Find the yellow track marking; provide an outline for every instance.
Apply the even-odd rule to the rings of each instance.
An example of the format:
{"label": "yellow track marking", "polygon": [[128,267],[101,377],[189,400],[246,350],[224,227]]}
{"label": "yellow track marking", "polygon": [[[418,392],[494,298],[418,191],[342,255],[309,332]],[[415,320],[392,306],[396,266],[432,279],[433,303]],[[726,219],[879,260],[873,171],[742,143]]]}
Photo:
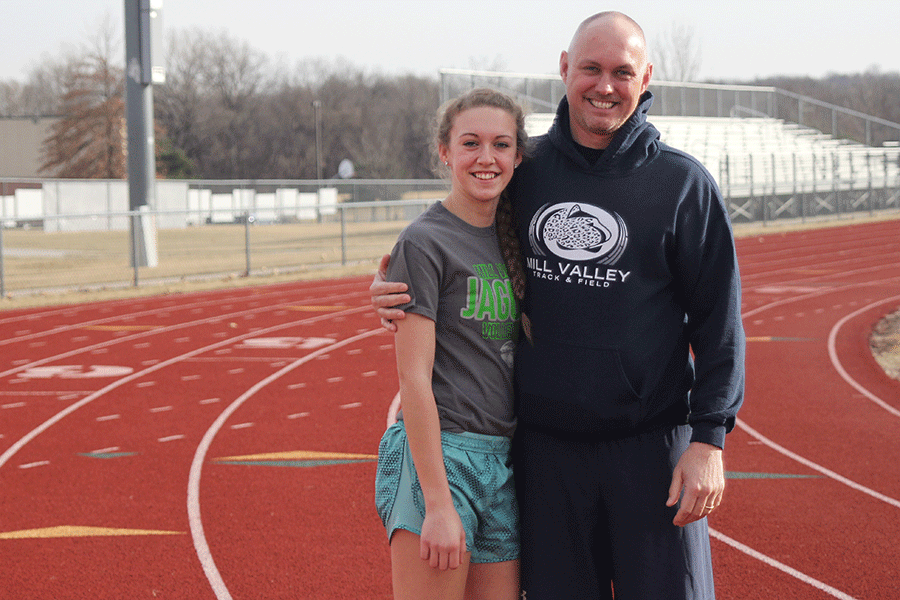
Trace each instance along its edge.
{"label": "yellow track marking", "polygon": [[222,461],[243,461],[266,460],[354,460],[377,459],[377,455],[361,454],[352,454],[329,452],[303,451],[289,451],[287,452],[279,452],[227,457],[223,457],[216,459]]}
{"label": "yellow track marking", "polygon": [[0,532],[0,539],[28,539],[51,538],[90,537],[123,536],[158,535],[183,535],[183,532],[134,529],[124,529],[81,526],[59,526],[53,527],[7,532]]}

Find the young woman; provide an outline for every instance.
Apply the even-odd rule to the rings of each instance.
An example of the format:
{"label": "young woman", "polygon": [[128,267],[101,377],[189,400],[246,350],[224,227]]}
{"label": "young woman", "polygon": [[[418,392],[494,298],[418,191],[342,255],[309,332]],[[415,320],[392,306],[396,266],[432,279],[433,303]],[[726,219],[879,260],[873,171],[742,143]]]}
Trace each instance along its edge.
{"label": "young woman", "polygon": [[518,517],[509,451],[515,424],[512,402],[512,360],[518,310],[494,230],[495,215],[500,196],[522,158],[526,139],[522,110],[506,95],[480,88],[450,102],[440,113],[437,134],[438,157],[450,172],[451,190],[447,198],[431,207],[402,232],[390,258],[388,280],[407,283],[411,301],[402,307],[408,316],[397,324],[395,341],[402,407],[397,423],[390,426],[381,441],[375,501],[390,538],[394,599],[449,599],[512,600],[518,597]]}

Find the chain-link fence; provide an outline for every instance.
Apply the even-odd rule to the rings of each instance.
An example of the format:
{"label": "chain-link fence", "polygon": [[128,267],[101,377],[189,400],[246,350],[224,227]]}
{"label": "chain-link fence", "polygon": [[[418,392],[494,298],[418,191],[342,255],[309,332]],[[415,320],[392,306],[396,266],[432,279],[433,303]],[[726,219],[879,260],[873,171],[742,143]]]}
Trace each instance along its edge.
{"label": "chain-link fence", "polygon": [[[0,182],[0,203],[3,209],[0,231],[0,294],[4,297],[162,283],[289,273],[371,263],[390,250],[400,230],[427,207],[447,194],[447,182],[441,180],[324,182],[265,181],[158,182],[156,210],[127,211],[127,181],[4,180]],[[811,169],[812,178],[796,174],[786,188],[774,171],[799,169],[801,159],[757,157],[750,166],[728,161],[716,169],[732,221],[739,224],[883,213],[900,213],[900,176],[895,165],[869,161],[848,169],[847,163],[824,158]],[[757,174],[749,180],[735,178],[741,170]]]}
{"label": "chain-link fence", "polygon": [[132,211],[120,207],[128,202],[126,181],[59,181],[7,180],[0,183],[0,198],[3,208],[0,236],[0,296],[10,296],[221,278],[245,277],[369,263],[390,250],[400,230],[432,203],[447,195],[447,183],[442,180],[358,182],[351,184],[292,182],[158,182],[160,205],[183,205],[179,208]]}

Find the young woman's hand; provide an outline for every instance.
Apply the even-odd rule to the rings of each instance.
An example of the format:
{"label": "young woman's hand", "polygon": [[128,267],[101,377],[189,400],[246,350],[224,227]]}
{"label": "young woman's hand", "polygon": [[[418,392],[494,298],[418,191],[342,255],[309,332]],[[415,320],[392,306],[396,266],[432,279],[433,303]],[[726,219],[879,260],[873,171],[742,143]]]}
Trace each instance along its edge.
{"label": "young woman's hand", "polygon": [[462,562],[464,553],[467,552],[465,530],[452,502],[449,506],[444,506],[427,510],[420,538],[420,558],[429,562],[430,566],[441,570],[454,569],[458,568]]}

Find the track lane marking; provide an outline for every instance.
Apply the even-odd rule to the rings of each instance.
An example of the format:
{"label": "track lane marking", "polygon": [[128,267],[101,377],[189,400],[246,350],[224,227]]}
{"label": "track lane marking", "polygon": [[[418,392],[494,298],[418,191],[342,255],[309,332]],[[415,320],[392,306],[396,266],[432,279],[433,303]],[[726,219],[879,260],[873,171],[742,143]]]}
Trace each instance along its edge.
{"label": "track lane marking", "polygon": [[278,371],[259,381],[226,407],[206,432],[197,448],[191,465],[188,485],[187,506],[190,528],[196,552],[212,589],[218,600],[232,600],[232,597],[215,563],[204,532],[199,499],[201,475],[204,461],[213,440],[230,416],[246,401],[267,385],[307,362],[314,360],[325,353],[375,335],[384,334],[384,329],[379,328],[337,342],[329,346],[316,350],[284,367]]}
{"label": "track lane marking", "polygon": [[847,315],[838,321],[832,328],[828,337],[828,352],[833,366],[838,373],[848,384],[874,403],[889,413],[900,418],[900,410],[894,407],[874,394],[857,382],[843,367],[838,356],[836,348],[836,342],[838,333],[842,326],[848,321],[878,305],[893,302],[900,301],[900,295],[899,295],[873,302]]}
{"label": "track lane marking", "polygon": [[832,596],[841,600],[856,600],[855,598],[830,586],[751,548],[733,539],[710,527],[709,532],[710,536],[762,562],[767,565],[777,569]]}
{"label": "track lane marking", "polygon": [[[80,323],[65,325],[42,331],[20,330],[15,333],[15,337],[0,339],[0,346],[19,342],[27,340],[95,326],[100,326],[111,321],[126,319],[132,320],[140,316],[158,316],[165,311],[171,311],[171,307],[165,306],[143,310],[143,302],[135,313],[117,314],[113,316],[93,319]],[[0,326],[9,322],[16,323],[22,319],[31,320],[43,319],[49,316],[61,315],[65,317],[74,316],[76,312],[67,307],[63,309],[54,309],[34,312],[26,315],[9,318],[0,318]],[[309,294],[320,290],[332,294],[337,287],[345,287],[349,289],[355,289],[355,284],[349,283],[335,286],[313,286],[287,294],[282,290],[277,290],[264,294],[258,298],[265,298],[291,295],[298,293]],[[220,305],[221,300],[214,298],[177,306],[179,311],[193,308],[192,314],[199,308],[210,307],[225,308]],[[96,304],[104,304],[104,312],[110,312],[112,304],[119,305],[125,304],[130,308],[134,307],[132,299],[127,301],[106,301],[87,303],[77,306],[90,306]],[[282,304],[265,306],[261,310],[278,309]],[[297,305],[297,300],[288,300],[286,304]],[[336,294],[328,297],[340,297],[348,294]],[[210,317],[201,321],[223,317],[218,317]],[[75,340],[88,339],[85,337],[72,339]]]}
{"label": "track lane marking", "polygon": [[[900,501],[865,487],[796,454],[770,440],[758,432],[738,417],[735,424],[762,444],[841,483],[900,509]],[[759,552],[710,528],[710,534],[718,539],[753,558],[775,567],[800,580],[815,586],[842,600],[855,600],[855,599],[810,577]],[[819,291],[774,301],[742,313],[742,320],[772,308],[829,294],[853,290],[863,286],[867,287],[879,284],[900,281],[900,277],[892,277],[878,282],[870,281],[823,289]],[[818,314],[825,312],[821,307],[814,310]],[[829,589],[820,588],[817,583]]]}
{"label": "track lane marking", "polygon": [[845,477],[795,453],[780,445],[761,434],[739,418],[735,424],[740,428],[760,442],[779,453],[823,474],[832,479],[849,487],[895,507],[900,509],[900,501],[857,483]]}
{"label": "track lane marking", "polygon": [[36,539],[59,538],[88,537],[129,536],[158,535],[183,535],[185,532],[158,530],[128,529],[64,525],[54,527],[6,532],[0,532],[0,539]]}
{"label": "track lane marking", "polygon": [[[121,378],[90,394],[81,400],[70,405],[48,419],[15,442],[0,455],[0,469],[4,466],[9,460],[13,456],[26,445],[39,435],[69,415],[109,392],[153,372],[193,357],[265,332],[277,331],[300,325],[321,321],[333,317],[335,313],[330,313],[278,325],[247,333],[196,349],[160,362]],[[369,305],[346,310],[348,314],[372,310]],[[55,358],[49,358],[32,364],[49,362]],[[65,357],[79,352],[72,351],[60,356]],[[8,373],[0,373],[0,377],[4,376]]]}

